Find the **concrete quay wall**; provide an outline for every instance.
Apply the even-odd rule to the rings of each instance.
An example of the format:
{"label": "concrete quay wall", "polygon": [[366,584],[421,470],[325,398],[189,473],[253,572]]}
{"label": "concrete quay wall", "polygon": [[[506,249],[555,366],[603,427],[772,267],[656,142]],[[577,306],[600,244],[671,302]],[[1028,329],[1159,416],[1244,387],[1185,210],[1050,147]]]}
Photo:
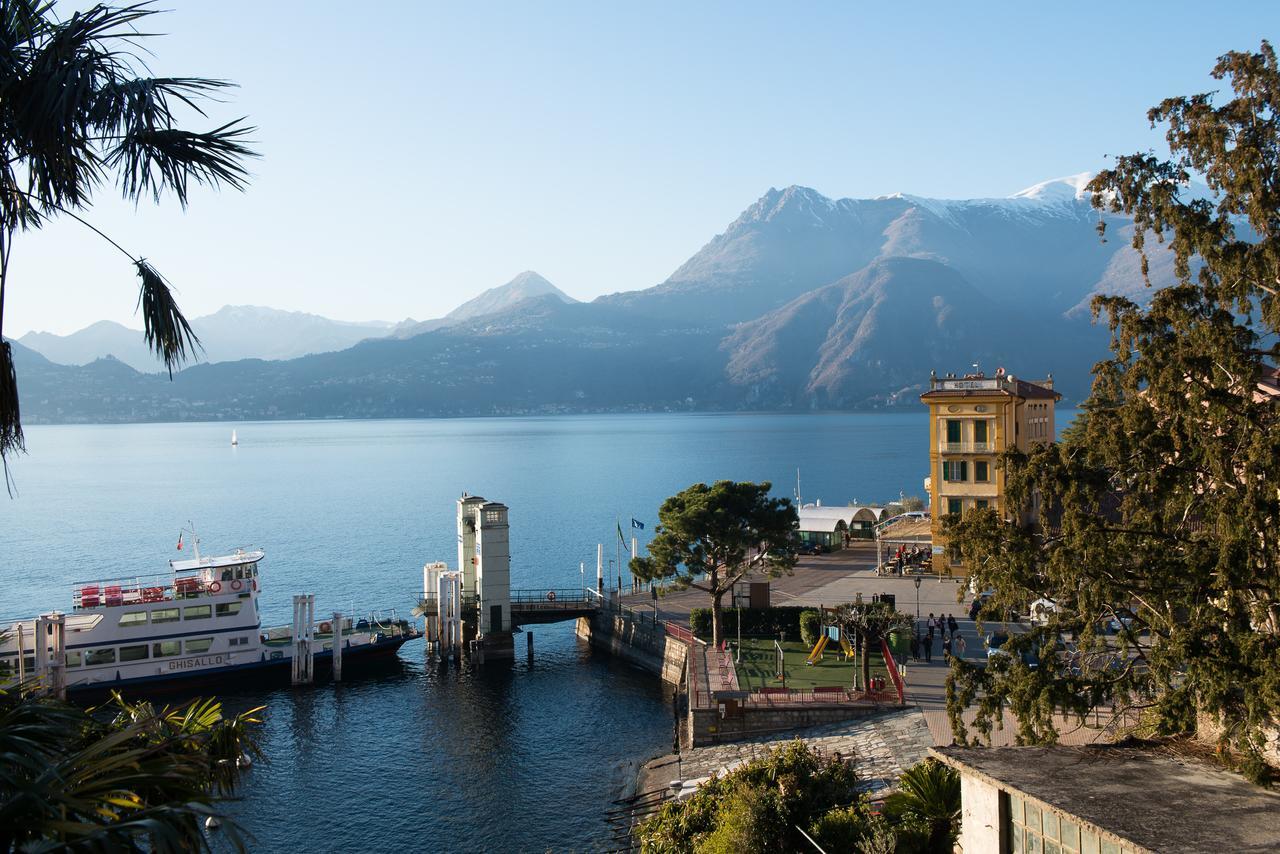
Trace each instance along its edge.
{"label": "concrete quay wall", "polygon": [[678,687],[684,680],[688,649],[684,643],[666,634],[661,627],[650,621],[638,619],[632,614],[601,610],[592,616],[580,618],[576,621],[576,634],[596,647],[630,662],[654,674],[666,682]]}

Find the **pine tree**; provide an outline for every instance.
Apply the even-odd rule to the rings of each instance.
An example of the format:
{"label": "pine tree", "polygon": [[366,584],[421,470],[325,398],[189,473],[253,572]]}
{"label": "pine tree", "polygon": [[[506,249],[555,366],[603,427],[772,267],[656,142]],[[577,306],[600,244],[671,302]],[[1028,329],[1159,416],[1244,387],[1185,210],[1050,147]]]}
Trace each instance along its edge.
{"label": "pine tree", "polygon": [[[1152,293],[1147,306],[1115,295],[1094,299],[1094,318],[1104,318],[1112,331],[1111,357],[1095,366],[1093,387],[1082,418],[1062,443],[1005,457],[1009,506],[1032,522],[1017,526],[988,511],[968,513],[949,527],[979,585],[997,591],[984,612],[992,615],[1043,596],[1060,604],[1047,625],[1011,640],[1011,649],[1036,651],[1042,666],[1029,669],[1018,655],[1004,656],[984,670],[955,664],[949,683],[949,705],[956,732],[965,737],[958,712],[976,699],[979,706],[978,730],[986,733],[1003,705],[1013,708],[1022,742],[1054,741],[1053,713],[1115,704],[1140,710],[1157,733],[1210,733],[1256,765],[1280,714],[1280,402],[1273,393],[1280,314],[1280,75],[1272,46],[1263,41],[1259,52],[1222,55],[1211,74],[1230,85],[1232,96],[1219,106],[1213,93],[1167,99],[1148,112],[1153,125],[1166,125],[1171,160],[1144,153],[1121,157],[1090,184],[1094,207],[1131,216],[1144,277],[1152,251],[1172,251],[1177,282]],[[1103,625],[1131,611],[1133,621],[1109,638]],[[1209,185],[1209,197],[1189,191],[1193,176]]]}

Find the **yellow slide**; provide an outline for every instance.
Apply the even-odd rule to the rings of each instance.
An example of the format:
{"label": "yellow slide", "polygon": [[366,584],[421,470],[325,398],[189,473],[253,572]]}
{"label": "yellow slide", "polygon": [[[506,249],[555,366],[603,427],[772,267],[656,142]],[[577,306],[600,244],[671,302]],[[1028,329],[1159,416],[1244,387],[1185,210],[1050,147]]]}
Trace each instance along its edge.
{"label": "yellow slide", "polygon": [[812,665],[821,659],[826,646],[829,641],[829,635],[823,634],[816,644],[806,660],[806,665]]}
{"label": "yellow slide", "polygon": [[855,656],[855,652],[852,646],[846,636],[842,634],[840,642],[844,655],[845,660],[852,660]]}

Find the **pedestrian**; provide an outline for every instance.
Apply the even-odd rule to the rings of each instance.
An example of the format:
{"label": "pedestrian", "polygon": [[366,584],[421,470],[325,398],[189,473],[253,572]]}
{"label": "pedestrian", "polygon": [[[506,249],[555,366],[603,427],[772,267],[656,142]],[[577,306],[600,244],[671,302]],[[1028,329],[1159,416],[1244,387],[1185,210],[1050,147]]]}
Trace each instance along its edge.
{"label": "pedestrian", "polygon": [[924,646],[924,654],[926,663],[931,662],[933,639],[933,631],[931,628],[926,636]]}
{"label": "pedestrian", "polygon": [[952,656],[952,638],[944,633],[942,641],[944,661],[949,662]]}
{"label": "pedestrian", "polygon": [[931,636],[933,634],[937,623],[934,615],[931,611],[928,616],[927,625],[928,632]]}
{"label": "pedestrian", "polygon": [[911,639],[910,657],[914,661],[918,661],[920,658],[920,639],[918,631],[913,628]]}
{"label": "pedestrian", "polygon": [[949,630],[953,637],[958,630],[958,624],[953,615],[948,615],[947,619]]}
{"label": "pedestrian", "polygon": [[957,634],[955,637],[955,643],[956,657],[963,660],[965,658],[966,646],[966,642],[963,635]]}

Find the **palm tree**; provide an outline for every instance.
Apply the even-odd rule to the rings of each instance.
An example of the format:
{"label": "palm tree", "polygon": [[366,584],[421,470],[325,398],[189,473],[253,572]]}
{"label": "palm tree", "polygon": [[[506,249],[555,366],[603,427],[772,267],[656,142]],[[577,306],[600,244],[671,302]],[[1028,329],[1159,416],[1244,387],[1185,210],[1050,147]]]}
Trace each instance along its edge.
{"label": "palm tree", "polygon": [[210,78],[150,77],[138,56],[151,33],[139,32],[138,25],[157,12],[149,2],[123,6],[95,5],[60,21],[53,0],[0,0],[0,463],[24,447],[16,377],[10,345],[3,340],[4,298],[16,234],[41,227],[58,215],[66,215],[96,232],[128,257],[141,281],[138,302],[144,321],[145,339],[171,373],[199,349],[199,342],[175,302],[167,282],[146,260],[128,251],[86,221],[81,214],[91,206],[95,191],[111,180],[132,201],[172,194],[185,208],[191,183],[244,189],[248,176],[243,161],[252,155],[245,136],[253,131],[241,119],[201,132],[179,127],[180,112],[206,117],[200,105],[231,84]]}
{"label": "palm tree", "polygon": [[64,702],[39,698],[28,690],[0,692],[0,851],[33,850],[108,850],[173,852],[210,851],[210,841],[202,826],[207,817],[219,817],[224,838],[237,850],[246,850],[245,838],[236,823],[218,815],[218,805],[234,793],[246,765],[242,757],[261,757],[250,730],[259,709],[232,717],[224,716],[218,702],[197,700],[175,708],[129,703],[117,696],[101,708],[86,710]]}
{"label": "palm tree", "polygon": [[928,831],[929,851],[952,851],[959,835],[962,802],[960,777],[955,770],[934,759],[927,759],[906,770],[900,777],[898,790],[885,798],[885,812],[893,824],[906,823],[923,825]]}

